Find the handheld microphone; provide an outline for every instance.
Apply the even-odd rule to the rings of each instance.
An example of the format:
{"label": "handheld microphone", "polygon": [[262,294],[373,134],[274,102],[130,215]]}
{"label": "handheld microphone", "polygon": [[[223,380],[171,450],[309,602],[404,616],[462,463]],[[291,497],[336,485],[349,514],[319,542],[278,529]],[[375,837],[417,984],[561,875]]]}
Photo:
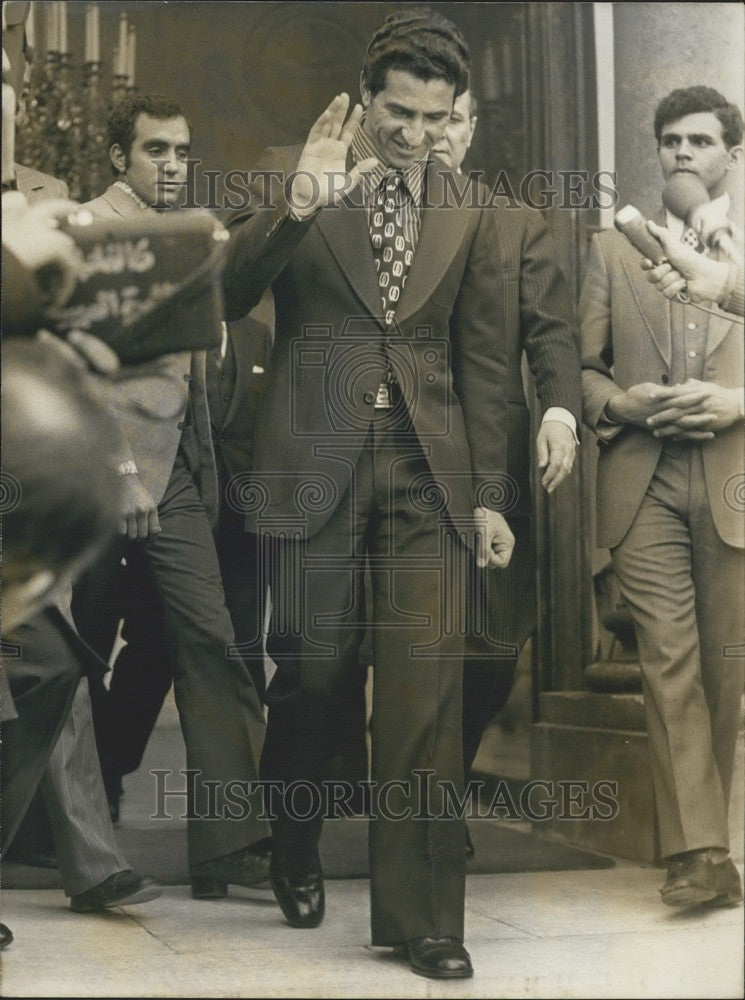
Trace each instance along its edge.
{"label": "handheld microphone", "polygon": [[644,257],[649,258],[656,267],[666,259],[662,244],[647,230],[646,221],[638,210],[633,205],[626,205],[615,216],[614,225],[625,237]]}
{"label": "handheld microphone", "polygon": [[[646,221],[638,210],[633,205],[626,205],[615,216],[614,225],[635,248],[645,257],[651,260],[655,267],[667,260],[664,249],[658,239],[649,232],[646,225]],[[686,287],[677,293],[676,300],[682,304],[688,304],[690,300]]]}
{"label": "handheld microphone", "polygon": [[[709,203],[709,195],[701,180],[693,173],[679,172],[672,175],[667,182],[662,193],[663,204],[676,217],[685,221],[687,225],[691,226],[694,211],[702,205]],[[698,252],[703,252],[706,245],[699,235],[698,244],[695,248]],[[711,233],[707,241],[711,245],[715,234]]]}
{"label": "handheld microphone", "polygon": [[739,252],[736,243],[733,239],[733,226],[726,216],[724,204],[711,201],[704,185],[695,174],[680,172],[670,178],[663,191],[663,203],[677,217],[685,219],[686,223],[699,231],[699,242],[696,249],[703,253],[706,246],[722,250],[730,258],[737,259]]}

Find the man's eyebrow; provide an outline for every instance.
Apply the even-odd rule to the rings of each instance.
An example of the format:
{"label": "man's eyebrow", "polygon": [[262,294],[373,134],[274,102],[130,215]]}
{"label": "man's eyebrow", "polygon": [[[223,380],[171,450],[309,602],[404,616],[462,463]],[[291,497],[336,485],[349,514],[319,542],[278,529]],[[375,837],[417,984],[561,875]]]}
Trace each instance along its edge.
{"label": "man's eyebrow", "polygon": [[[714,136],[713,133],[701,132],[697,132],[693,133],[685,133],[686,137],[692,140],[696,140],[705,139],[714,140]],[[670,131],[661,133],[661,140],[672,138],[679,140],[682,136],[682,133]]]}

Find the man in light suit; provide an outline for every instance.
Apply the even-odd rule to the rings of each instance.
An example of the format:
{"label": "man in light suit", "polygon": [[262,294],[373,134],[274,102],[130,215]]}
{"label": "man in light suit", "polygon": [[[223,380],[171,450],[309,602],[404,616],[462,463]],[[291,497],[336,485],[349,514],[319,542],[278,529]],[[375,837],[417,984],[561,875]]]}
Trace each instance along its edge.
{"label": "man in light suit", "polygon": [[[667,905],[736,904],[743,898],[739,873],[729,857],[728,805],[743,688],[743,622],[745,520],[738,488],[743,476],[743,331],[728,315],[666,300],[644,279],[638,253],[614,230],[594,237],[581,299],[584,418],[598,436],[598,544],[610,549],[620,587],[631,609],[638,640],[661,852],[668,866],[661,897]],[[742,118],[739,110],[713,89],[698,86],[672,92],[658,106],[654,122],[663,179],[683,171],[700,177],[711,199],[727,199],[726,178],[742,157]],[[680,238],[690,238],[685,222],[668,213],[657,218]]]}
{"label": "man in light suit", "polygon": [[[214,537],[226,601],[235,633],[236,649],[248,667],[259,699],[263,702],[265,689],[263,645],[264,598],[255,569],[259,558],[255,537],[245,531],[239,500],[247,471],[252,467],[253,432],[269,353],[269,328],[251,316],[229,324],[226,344],[206,352],[206,391],[217,467],[220,502]],[[129,567],[121,571],[121,602],[125,610],[124,634],[127,643],[117,656],[115,672],[108,690],[100,682],[93,687],[96,710],[96,737],[113,819],[118,820],[123,776],[138,769],[164,700],[173,682],[173,662],[165,635],[161,602],[151,574],[131,571]],[[117,598],[108,601],[112,614],[97,628],[97,643],[106,653],[113,643],[119,611]],[[98,589],[100,580],[88,581]]]}
{"label": "man in light suit", "polygon": [[[472,547],[480,565],[506,566],[514,539],[494,503],[506,468],[506,355],[498,323],[500,287],[493,214],[453,205],[466,183],[428,155],[447,125],[455,97],[466,89],[470,57],[459,31],[439,14],[406,10],[390,16],[371,38],[361,75],[361,102],[347,119],[348,95],[337,96],[311,129],[306,146],[268,153],[250,207],[235,214],[225,276],[227,316],[244,315],[271,283],[276,311],[275,341],[254,446],[255,495],[245,498],[250,528],[269,539],[273,620],[266,648],[278,667],[266,694],[269,713],[261,776],[279,785],[273,828],[272,887],[290,925],[314,928],[324,917],[324,886],[318,851],[329,762],[336,751],[350,685],[362,683],[358,657],[367,617],[363,604],[365,564],[370,560],[373,595],[374,686],[372,724],[372,778],[382,788],[397,788],[393,804],[371,809],[370,848],[373,945],[405,945],[413,972],[435,978],[470,977],[473,968],[463,942],[465,824],[446,802],[445,787],[462,795],[461,711],[463,638],[458,615]],[[428,802],[420,786],[426,772],[430,775]]]}
{"label": "man in light suit", "polygon": [[[539,213],[520,204],[497,208],[498,241],[495,248],[503,290],[499,327],[509,351],[507,468],[511,506],[506,517],[515,537],[515,551],[505,572],[484,574],[476,599],[481,599],[483,616],[468,641],[464,673],[463,741],[466,776],[472,765],[486,726],[507,701],[511,691],[519,653],[535,627],[536,611],[534,546],[532,524],[530,413],[526,402],[521,363],[525,351],[543,412],[536,438],[536,461],[543,471],[542,484],[550,495],[570,473],[573,467],[581,408],[580,368],[574,313],[567,284],[559,268],[549,232]],[[433,152],[460,173],[477,125],[476,102],[469,90],[456,99],[448,127]]]}
{"label": "man in light suit", "polygon": [[[127,572],[144,573],[159,595],[175,682],[176,701],[185,742],[188,768],[195,771],[188,832],[188,852],[194,898],[224,897],[229,884],[254,886],[268,880],[268,830],[255,789],[246,796],[251,806],[228,818],[225,794],[230,782],[247,787],[256,781],[255,755],[259,753],[265,727],[262,709],[244,661],[227,653],[235,637],[225,602],[211,528],[217,511],[217,483],[206,398],[204,352],[165,355],[128,380],[117,413],[124,446],[118,460],[125,496],[119,530],[130,539],[126,550]],[[184,192],[190,146],[190,128],[176,102],[143,93],[116,105],[109,120],[112,165],[117,179],[104,194],[86,205],[93,215],[105,219],[132,218],[178,206]],[[98,649],[97,619],[102,616],[102,593],[117,576],[122,554],[121,546],[85,580],[75,602],[75,617],[82,635]]]}

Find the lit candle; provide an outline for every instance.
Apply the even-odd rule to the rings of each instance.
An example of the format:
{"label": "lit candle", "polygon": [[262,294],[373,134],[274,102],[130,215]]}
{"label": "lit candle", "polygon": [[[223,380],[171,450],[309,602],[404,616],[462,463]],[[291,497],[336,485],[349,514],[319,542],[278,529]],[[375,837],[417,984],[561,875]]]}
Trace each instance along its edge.
{"label": "lit candle", "polygon": [[91,4],[91,61],[98,63],[100,60],[100,11],[97,3]]}
{"label": "lit candle", "polygon": [[34,50],[36,45],[35,38],[36,34],[35,15],[35,2],[29,2],[29,11],[26,22],[25,35],[27,48]]}
{"label": "lit candle", "polygon": [[135,87],[135,73],[136,51],[136,30],[134,25],[130,25],[128,33],[127,65],[128,87]]}
{"label": "lit candle", "polygon": [[117,74],[122,76],[126,74],[127,64],[127,54],[128,26],[126,13],[122,13],[120,18],[119,29],[119,41],[118,45],[119,57],[119,63],[117,69]]}
{"label": "lit candle", "polygon": [[58,0],[59,35],[59,47],[61,52],[68,53],[67,12],[67,4],[66,0]]}
{"label": "lit candle", "polygon": [[119,75],[120,63],[120,59],[119,48],[116,44],[113,48],[113,60],[112,67],[113,65],[112,74],[115,76]]}
{"label": "lit candle", "polygon": [[85,63],[90,63],[92,59],[91,32],[91,6],[87,4],[85,11],[85,36],[84,59]]}
{"label": "lit candle", "polygon": [[45,10],[45,34],[47,51],[52,52],[58,49],[56,38],[56,34],[57,12],[56,3],[49,3]]}

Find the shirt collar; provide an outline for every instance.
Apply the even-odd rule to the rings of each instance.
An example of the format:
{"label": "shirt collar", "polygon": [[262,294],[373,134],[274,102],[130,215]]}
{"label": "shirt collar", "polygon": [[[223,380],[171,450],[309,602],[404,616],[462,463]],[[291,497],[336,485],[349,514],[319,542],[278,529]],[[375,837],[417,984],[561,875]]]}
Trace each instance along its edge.
{"label": "shirt collar", "polygon": [[[394,169],[382,162],[378,148],[360,125],[354,134],[351,145],[352,156],[355,163],[370,158],[376,158],[378,162],[377,167],[363,175],[361,183],[366,199],[379,187],[384,176]],[[421,207],[423,194],[424,176],[429,159],[428,155],[414,162],[409,167],[400,169],[406,186],[415,206]]]}
{"label": "shirt collar", "polygon": [[[686,227],[685,222],[666,209],[666,225],[672,236],[677,240],[681,240]],[[729,193],[725,192],[724,194],[712,200],[709,204],[719,206],[723,218],[729,215],[731,206]]]}
{"label": "shirt collar", "polygon": [[143,211],[153,211],[152,206],[148,205],[143,199],[139,197],[129,184],[128,182],[122,179],[118,179],[113,186],[121,190],[129,196],[139,207]]}

